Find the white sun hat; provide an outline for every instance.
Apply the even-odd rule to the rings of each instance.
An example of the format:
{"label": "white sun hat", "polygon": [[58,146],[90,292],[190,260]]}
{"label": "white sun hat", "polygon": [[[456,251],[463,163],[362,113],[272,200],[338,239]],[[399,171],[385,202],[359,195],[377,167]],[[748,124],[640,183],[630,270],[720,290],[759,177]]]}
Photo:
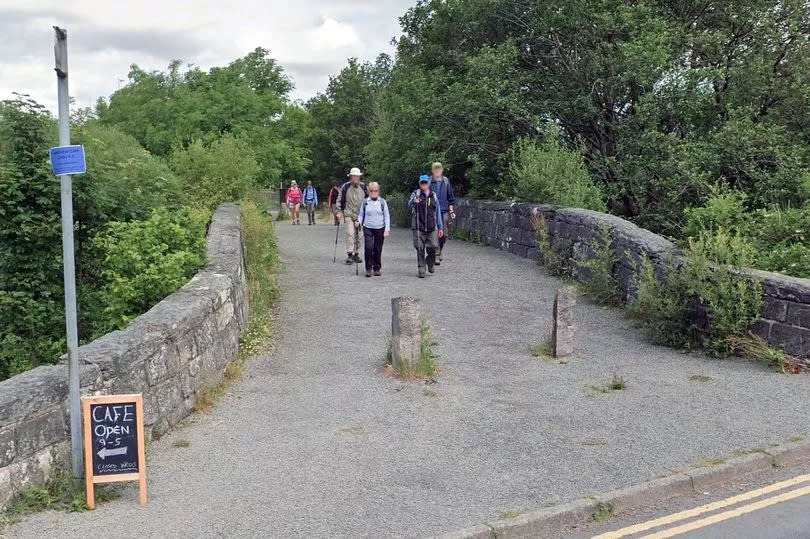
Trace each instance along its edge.
{"label": "white sun hat", "polygon": [[363,174],[358,167],[353,167],[350,171],[348,175],[349,176],[363,176]]}

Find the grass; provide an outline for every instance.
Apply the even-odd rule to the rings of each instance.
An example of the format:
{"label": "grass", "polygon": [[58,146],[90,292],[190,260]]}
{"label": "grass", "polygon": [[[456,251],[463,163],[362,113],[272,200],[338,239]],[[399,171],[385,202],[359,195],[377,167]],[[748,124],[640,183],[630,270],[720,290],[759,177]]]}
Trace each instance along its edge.
{"label": "grass", "polygon": [[545,340],[538,345],[529,349],[530,354],[535,357],[540,358],[548,358],[552,357],[553,353],[553,342],[551,337],[547,337]]}
{"label": "grass", "polygon": [[726,459],[718,457],[703,457],[696,460],[692,463],[692,467],[697,468],[703,468],[707,467],[714,466],[725,463]]}
{"label": "grass", "polygon": [[516,509],[512,510],[505,511],[499,514],[498,520],[507,520],[515,518],[527,512],[527,509]]}
{"label": "grass", "polygon": [[772,347],[761,337],[750,332],[743,334],[733,334],[727,337],[726,341],[730,350],[735,354],[741,357],[752,361],[761,362],[778,370],[783,373],[797,374],[802,371],[801,364],[797,359],[783,351]]}
{"label": "grass", "polygon": [[241,202],[245,262],[248,278],[248,292],[250,311],[248,326],[241,336],[238,355],[226,368],[222,379],[219,383],[202,389],[197,393],[194,410],[197,412],[210,413],[232,383],[242,377],[246,359],[263,351],[271,338],[273,323],[271,314],[279,295],[275,274],[279,259],[271,217],[253,197]]}
{"label": "grass", "polygon": [[591,515],[591,520],[595,522],[600,522],[612,517],[615,515],[615,509],[613,504],[607,503],[599,503],[597,507],[597,511]]}
{"label": "grass", "polygon": [[191,442],[190,441],[185,439],[175,441],[172,445],[176,448],[187,448],[191,446]]}
{"label": "grass", "polygon": [[431,389],[424,389],[423,391],[423,395],[429,397],[437,397],[439,396],[439,392],[435,390]]}
{"label": "grass", "polygon": [[366,432],[363,426],[353,426],[351,427],[347,427],[339,429],[335,434],[339,436],[346,435],[360,435]]}
{"label": "grass", "polygon": [[433,348],[437,343],[433,337],[431,329],[426,318],[423,317],[420,328],[420,354],[419,361],[409,370],[396,370],[394,366],[392,345],[389,343],[387,354],[386,372],[398,377],[408,379],[422,379],[434,382],[440,369],[437,362],[438,357]]}
{"label": "grass", "polygon": [[[14,499],[6,511],[0,517],[0,533],[7,526],[17,521],[24,516],[47,510],[52,510],[72,512],[83,512],[88,510],[83,480],[77,480],[63,469],[57,469],[43,487],[32,487],[24,489]],[[119,498],[124,487],[123,483],[113,485],[97,485],[95,492],[96,503],[101,504]]]}
{"label": "grass", "polygon": [[693,375],[689,377],[689,381],[700,383],[707,383],[713,380],[712,379],[712,378],[708,376],[704,375]]}
{"label": "grass", "polygon": [[805,440],[805,438],[801,436],[799,436],[793,435],[795,436],[791,436],[787,439],[788,441],[789,442],[794,443],[801,442]]}
{"label": "grass", "polygon": [[619,376],[614,375],[612,379],[605,383],[597,385],[586,385],[585,388],[595,393],[605,394],[617,391],[622,391],[627,388],[627,384],[624,378]]}

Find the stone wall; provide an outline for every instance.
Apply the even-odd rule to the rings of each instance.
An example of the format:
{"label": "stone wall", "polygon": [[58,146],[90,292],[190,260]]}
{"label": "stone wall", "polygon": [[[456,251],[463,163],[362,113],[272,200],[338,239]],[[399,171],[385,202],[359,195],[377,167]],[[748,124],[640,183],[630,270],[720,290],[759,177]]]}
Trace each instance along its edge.
{"label": "stone wall", "polygon": [[[82,395],[133,393],[143,393],[145,430],[153,436],[160,436],[192,411],[198,390],[219,382],[227,365],[237,355],[240,336],[248,320],[247,278],[244,264],[240,208],[232,204],[223,204],[214,214],[207,236],[207,265],[182,289],[164,299],[121,331],[115,331],[79,348]],[[5,508],[14,495],[26,486],[42,484],[57,466],[69,467],[69,418],[67,404],[67,366],[63,363],[55,366],[42,366],[0,382],[0,509]]]}
{"label": "stone wall", "polygon": [[[541,217],[545,220],[553,251],[565,259],[593,255],[593,240],[602,236],[602,229],[610,230],[612,246],[617,259],[613,272],[625,297],[633,296],[634,270],[645,255],[652,261],[660,275],[664,275],[667,260],[678,254],[674,245],[666,239],[616,216],[584,209],[556,209],[552,206],[459,199],[456,209],[457,215],[456,228],[463,231],[472,240],[527,258],[539,260],[541,255],[538,249],[533,221]],[[755,276],[763,280],[763,303],[762,316],[752,329],[772,345],[798,357],[810,358],[810,280],[755,270],[747,270],[746,274]]]}

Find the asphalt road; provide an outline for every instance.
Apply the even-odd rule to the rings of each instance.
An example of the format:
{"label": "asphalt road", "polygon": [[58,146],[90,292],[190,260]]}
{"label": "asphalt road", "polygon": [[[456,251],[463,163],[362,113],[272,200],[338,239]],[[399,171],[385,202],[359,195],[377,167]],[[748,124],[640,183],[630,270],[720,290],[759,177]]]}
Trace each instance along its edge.
{"label": "asphalt road", "polygon": [[[247,362],[244,379],[234,385],[216,409],[153,443],[148,459],[150,505],[139,508],[132,488],[120,499],[83,514],[41,513],[9,528],[10,536],[35,538],[226,537],[425,537],[494,520],[506,512],[552,504],[649,480],[707,458],[726,457],[736,450],[785,442],[790,436],[810,436],[805,403],[810,377],[782,375],[745,362],[716,360],[649,345],[622,313],[580,300],[577,309],[577,355],[566,364],[536,359],[527,352],[548,336],[554,291],[562,284],[532,262],[477,245],[450,241],[444,264],[426,279],[418,279],[409,230],[396,230],[384,248],[382,278],[354,277],[354,267],[332,263],[334,226],[292,226],[287,221],[276,228],[284,265],[279,277],[282,293],[273,349]],[[382,372],[390,323],[390,299],[403,294],[423,298],[436,339],[441,371],[434,385],[389,379]],[[625,391],[599,391],[615,374],[627,380]]]}
{"label": "asphalt road", "polygon": [[567,539],[597,538],[602,539],[623,539],[675,537],[685,539],[803,539],[810,537],[810,465],[781,470],[719,486],[712,491],[662,502],[656,506],[644,508],[597,523],[587,525],[574,532],[560,534]]}

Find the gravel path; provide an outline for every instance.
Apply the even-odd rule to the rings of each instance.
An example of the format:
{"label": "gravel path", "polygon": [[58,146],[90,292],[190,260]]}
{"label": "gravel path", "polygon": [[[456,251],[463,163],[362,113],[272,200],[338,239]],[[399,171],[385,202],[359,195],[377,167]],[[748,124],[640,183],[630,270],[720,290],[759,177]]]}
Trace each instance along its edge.
{"label": "gravel path", "polygon": [[[542,341],[549,322],[553,294],[561,282],[544,274],[534,263],[488,248],[456,241],[448,244],[446,263],[425,280],[418,280],[409,231],[396,230],[384,249],[383,278],[354,277],[354,267],[331,263],[335,229],[329,225],[291,227],[288,221],[276,227],[284,263],[280,278],[283,294],[274,351],[249,362],[244,380],[235,385],[216,410],[154,443],[149,458],[150,504],[139,508],[132,487],[123,497],[86,514],[43,513],[10,528],[8,534],[21,537],[422,537],[494,520],[503,512],[549,504],[644,481],[705,459],[810,434],[807,412],[809,376],[785,376],[743,362],[714,360],[649,345],[621,314],[581,300],[578,308],[578,357],[563,365],[530,357],[528,348]],[[441,371],[437,384],[404,383],[380,373],[390,324],[390,298],[411,294],[424,299],[439,345]],[[615,374],[625,377],[627,390],[604,394],[587,389],[606,382]],[[694,374],[711,378],[703,383],[690,380]],[[174,447],[181,439],[191,442],[189,448]]]}

